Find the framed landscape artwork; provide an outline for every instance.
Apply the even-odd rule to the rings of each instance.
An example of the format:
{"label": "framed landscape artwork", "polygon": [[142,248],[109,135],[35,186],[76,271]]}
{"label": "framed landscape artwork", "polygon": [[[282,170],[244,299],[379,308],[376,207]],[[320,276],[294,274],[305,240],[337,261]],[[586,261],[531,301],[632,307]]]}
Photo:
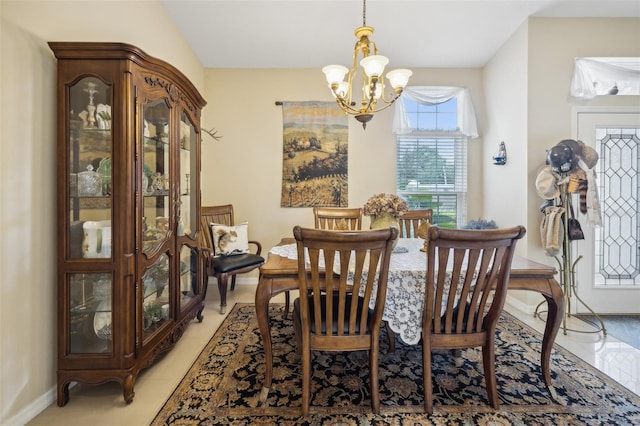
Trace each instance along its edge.
{"label": "framed landscape artwork", "polygon": [[347,117],[334,102],[308,102],[283,102],[283,169],[281,195],[281,207],[304,207],[325,206],[346,207],[348,203],[348,124]]}

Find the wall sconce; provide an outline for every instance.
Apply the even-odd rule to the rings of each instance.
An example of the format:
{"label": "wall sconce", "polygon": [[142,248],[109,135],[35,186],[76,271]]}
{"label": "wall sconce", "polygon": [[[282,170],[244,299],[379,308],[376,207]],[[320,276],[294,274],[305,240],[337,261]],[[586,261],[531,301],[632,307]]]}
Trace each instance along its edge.
{"label": "wall sconce", "polygon": [[507,156],[505,143],[501,142],[499,145],[498,151],[496,155],[492,157],[493,161],[493,164],[498,165],[502,165],[506,164],[507,160]]}

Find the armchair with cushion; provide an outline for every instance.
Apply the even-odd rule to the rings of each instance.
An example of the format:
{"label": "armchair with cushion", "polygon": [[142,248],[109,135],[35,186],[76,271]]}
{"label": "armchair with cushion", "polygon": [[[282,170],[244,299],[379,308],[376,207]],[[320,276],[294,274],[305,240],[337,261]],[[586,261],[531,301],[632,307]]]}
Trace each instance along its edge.
{"label": "armchair with cushion", "polygon": [[[244,223],[236,226],[234,222],[233,206],[229,204],[217,206],[201,206],[201,223],[206,270],[204,287],[205,291],[203,298],[206,297],[207,282],[210,276],[217,279],[221,302],[220,311],[223,315],[226,310],[226,296],[229,277],[231,279],[231,290],[235,290],[236,275],[249,272],[259,268],[266,260],[260,256],[262,247],[260,242],[248,239],[248,224]],[[249,252],[249,245],[253,246],[255,253]]]}

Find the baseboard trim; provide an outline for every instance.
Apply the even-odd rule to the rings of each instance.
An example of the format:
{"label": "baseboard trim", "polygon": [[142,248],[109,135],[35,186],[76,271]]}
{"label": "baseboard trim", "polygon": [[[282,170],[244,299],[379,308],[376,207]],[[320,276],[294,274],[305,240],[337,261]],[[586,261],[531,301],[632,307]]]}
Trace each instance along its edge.
{"label": "baseboard trim", "polygon": [[39,414],[56,401],[56,387],[54,387],[25,407],[18,413],[11,418],[6,420],[5,425],[13,425],[17,426],[21,425],[25,425],[32,420]]}

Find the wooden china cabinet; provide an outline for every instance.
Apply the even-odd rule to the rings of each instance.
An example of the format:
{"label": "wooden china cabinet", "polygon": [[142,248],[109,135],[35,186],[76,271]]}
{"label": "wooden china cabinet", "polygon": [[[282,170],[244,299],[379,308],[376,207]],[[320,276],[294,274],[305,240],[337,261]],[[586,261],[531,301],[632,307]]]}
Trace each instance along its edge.
{"label": "wooden china cabinet", "polygon": [[133,401],[135,380],[141,369],[150,366],[158,355],[174,346],[194,317],[202,322],[204,265],[199,240],[201,110],[206,103],[191,82],[173,66],[149,56],[135,46],[119,43],[49,42],[58,61],[57,204],[58,232],[58,339],[57,402],[61,407],[68,402],[70,382],[96,385],[111,381],[121,382],[126,403]]}

